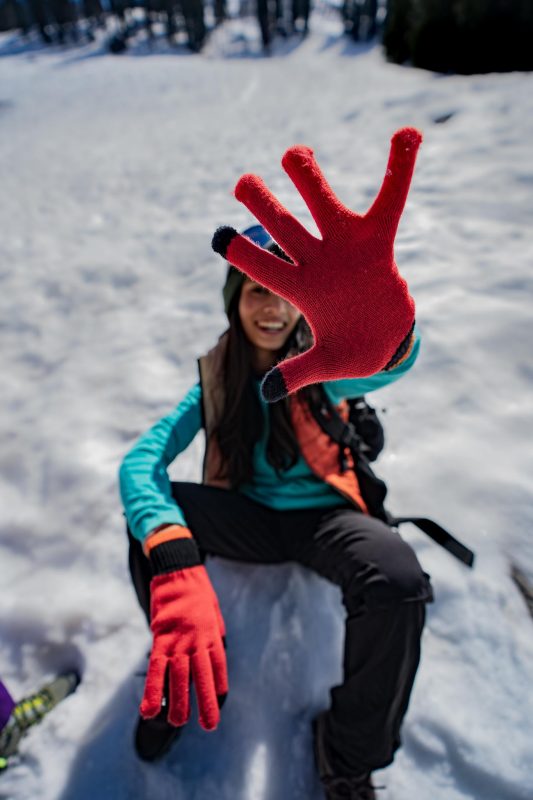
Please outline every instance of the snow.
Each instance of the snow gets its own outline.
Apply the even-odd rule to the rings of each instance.
[[[436,595],[423,640],[423,659],[403,731],[404,745],[393,765],[377,776],[383,800],[529,800],[533,795],[533,623],[509,573],[512,562],[533,580],[532,315],[533,77],[527,74],[445,77],[385,63],[379,46],[349,44],[341,35],[339,21],[322,5],[313,17],[308,39],[276,43],[272,59],[260,58],[257,30],[250,20],[234,20],[212,36],[203,55],[188,57],[157,44],[152,55],[142,39],[121,57],[107,56],[101,42],[77,48],[22,48],[10,33],[0,36],[0,278],[2,406],[0,569],[0,674],[17,698],[72,662],[83,669],[83,685],[23,740],[21,761],[0,778],[0,797],[12,800],[140,800],[319,800],[321,793],[312,765],[310,719],[328,703],[328,688],[341,678],[342,612],[338,590],[298,566],[261,567],[211,560],[209,566],[227,624],[231,689],[218,733],[206,735],[193,720],[176,749],[159,765],[140,764],[130,744],[150,637],[130,584],[116,474],[121,458],[138,435],[176,404],[195,379],[195,359],[213,344],[224,325],[220,290],[224,269],[210,249],[211,234],[219,224],[245,225],[251,218],[230,193],[241,172],[256,171],[302,220],[311,224],[306,209],[278,163],[285,148],[299,141],[310,145],[343,202],[364,211],[381,183],[391,134],[403,124],[420,127],[425,137],[397,243],[397,260],[411,287],[424,340],[420,360],[410,376],[372,397],[384,414],[388,443],[377,470],[390,484],[390,507],[397,513],[433,516],[478,553],[472,573],[411,527],[403,530],[433,580]],[[199,438],[172,468],[175,478],[199,480],[202,443]]]

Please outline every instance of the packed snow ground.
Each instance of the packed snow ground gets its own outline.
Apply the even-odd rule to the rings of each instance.
[[[279,164],[283,151],[296,141],[311,144],[340,198],[357,210],[367,208],[383,177],[390,135],[403,124],[421,127],[425,137],[397,243],[397,260],[412,289],[424,342],[419,363],[406,379],[368,399],[386,410],[387,449],[378,464],[390,487],[390,506],[395,512],[434,516],[477,551],[473,573],[413,529],[403,531],[434,581],[436,602],[429,610],[422,664],[403,732],[404,746],[393,765],[378,776],[384,800],[528,800],[533,796],[533,628],[525,604],[508,574],[513,562],[533,579],[533,446],[532,360],[533,76],[522,74],[446,77],[386,64],[379,47],[348,44],[336,18],[315,13],[309,38],[276,44],[272,59],[261,58],[255,24],[235,20],[215,34],[200,57],[138,42],[122,57],[108,56],[98,42],[83,49],[24,49],[9,33],[0,37],[0,275],[2,408],[0,570],[0,675],[18,697],[72,662],[84,669],[82,687],[23,741],[21,762],[0,778],[0,798],[12,800],[320,800],[311,757],[310,719],[328,703],[328,688],[341,678],[342,610],[337,589],[293,564],[271,569],[211,560],[209,566],[227,622],[231,689],[218,733],[207,735],[192,721],[177,749],[159,765],[141,765],[132,753],[131,738],[150,638],[130,585],[116,474],[121,458],[138,435],[176,404],[196,378],[195,361],[225,327],[220,292],[224,269],[210,249],[211,232],[221,223],[241,226],[251,219],[230,192],[242,171],[257,171],[303,221],[310,217]],[[180,479],[199,479],[202,442],[197,440],[172,468]]]

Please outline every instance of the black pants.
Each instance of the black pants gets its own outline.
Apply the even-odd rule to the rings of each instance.
[[[174,483],[173,493],[199,546],[206,553],[234,560],[271,564],[293,561],[306,566],[340,587],[347,613],[344,655],[344,682],[331,690],[331,707],[327,716],[326,736],[332,762],[338,775],[359,774],[389,765],[400,742],[400,726],[406,711],[420,657],[420,638],[425,618],[425,603],[433,599],[429,579],[422,570],[412,549],[387,525],[352,508],[275,511],[250,500],[240,493],[191,483]],[[130,536],[130,572],[139,601],[148,619],[151,570],[139,542]]]

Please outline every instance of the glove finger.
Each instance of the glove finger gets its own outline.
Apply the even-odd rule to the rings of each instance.
[[[210,731],[216,728],[220,719],[220,715],[212,667],[210,657],[207,650],[203,650],[192,654],[192,672],[198,703],[200,725],[206,730]]]
[[[317,163],[312,149],[301,144],[288,149],[282,159],[282,165],[306,203],[321,233],[325,237],[339,226],[339,216],[354,215],[337,197],[324,176]]]
[[[168,720],[172,725],[179,726],[186,724],[190,716],[190,662],[187,656],[173,658],[170,663],[169,668],[169,705]]]
[[[235,188],[235,195],[238,200],[243,203],[267,230],[273,238],[285,251],[293,261],[300,263],[318,241],[283,205],[269,189],[261,178],[252,174],[246,174],[240,178]]]
[[[228,691],[228,678],[226,654],[222,642],[221,642],[214,645],[212,649],[209,652],[214,680],[216,693],[218,697],[227,695]]]
[[[234,229],[227,227],[222,227],[215,232],[212,242],[213,249],[252,279],[288,300],[291,304],[296,304],[296,300],[299,272],[298,267],[259,247],[245,237],[238,234]]]
[[[164,693],[165,676],[167,668],[168,660],[166,656],[156,655],[153,651],[150,657],[143,696],[140,708],[140,713],[143,718],[151,718],[156,716],[160,712]]]
[[[373,364],[366,372],[363,368],[360,372],[357,368],[336,363],[332,357],[331,352],[322,346],[316,345],[309,350],[302,354],[292,358],[286,359],[267,373],[261,385],[261,391],[263,398],[266,402],[276,402],[286,396],[294,393],[305,386],[317,383],[351,377],[362,377],[378,372],[382,364]]]
[[[394,238],[407,197],[415,165],[418,150],[422,140],[422,134],[414,128],[403,128],[396,132],[391,139],[391,145],[388,163],[384,179],[379,192],[373,204],[367,213],[367,216],[382,216],[389,219],[390,235]]]
[[[324,368],[319,348],[315,346],[303,354],[285,360],[268,372],[261,383],[261,393],[264,400],[269,403],[276,402],[293,393],[304,386],[323,381]]]

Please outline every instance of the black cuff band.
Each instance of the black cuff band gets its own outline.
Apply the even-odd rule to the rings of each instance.
[[[174,539],[160,544],[154,547],[150,552],[150,561],[152,568],[153,575],[157,575],[166,574],[174,571],[199,565],[202,563],[198,547],[195,541],[191,538],[184,538]]]
[[[400,345],[393,356],[383,369],[386,371],[393,369],[396,364],[404,357],[408,350],[411,344],[411,340],[414,330],[415,324],[414,320],[409,332]]]

